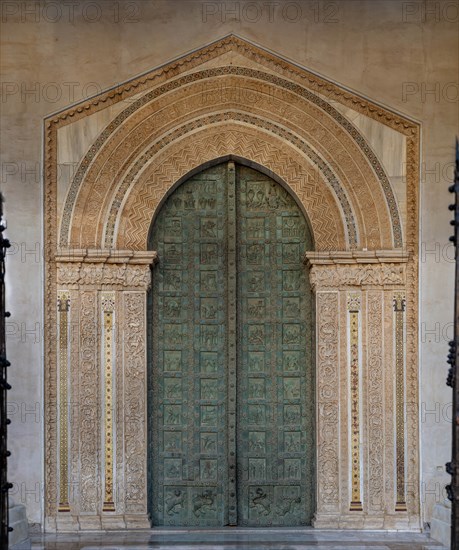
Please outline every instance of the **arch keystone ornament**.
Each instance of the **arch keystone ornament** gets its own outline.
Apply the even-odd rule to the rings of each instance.
[[[148,250],[150,229],[175,189],[198,173],[227,161],[259,172],[279,185],[295,200],[309,226],[312,242],[304,263],[315,300],[315,489],[307,495],[314,504],[312,525],[327,528],[420,529],[417,324],[418,298],[418,189],[420,125],[236,35],[230,35],[45,119],[45,412],[46,483],[45,512],[47,530],[150,528],[148,477],[148,349],[147,296],[153,287],[157,251]],[[393,187],[380,150],[376,151],[346,112],[353,112],[396,137],[405,166],[404,190]],[[78,168],[68,183],[57,170],[66,155],[78,160]],[[85,145],[83,154],[68,149],[74,135]],[[403,309],[393,306],[403,300]]]

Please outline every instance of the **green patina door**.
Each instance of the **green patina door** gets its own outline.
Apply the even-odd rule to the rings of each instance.
[[[314,503],[314,440],[313,305],[303,261],[304,251],[312,249],[311,236],[303,214],[289,193],[271,178],[251,168],[229,162],[205,170],[189,179],[169,196],[154,223],[150,241],[151,248],[158,251],[159,262],[154,271],[150,304],[149,417],[149,480],[150,510],[154,525],[208,527],[230,525],[259,526],[297,526],[310,524]]]

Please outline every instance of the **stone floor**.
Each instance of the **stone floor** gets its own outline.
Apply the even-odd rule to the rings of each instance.
[[[362,550],[366,549],[379,550],[440,550],[444,547],[432,540],[426,534],[377,531],[351,531],[304,529],[251,529],[229,528],[210,530],[178,530],[157,529],[150,531],[111,532],[106,534],[94,533],[47,535],[33,535],[31,549],[36,550],[120,550],[124,549],[135,550],[242,550],[301,550],[311,548],[318,550]]]

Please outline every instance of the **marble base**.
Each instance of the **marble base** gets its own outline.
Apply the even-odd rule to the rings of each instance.
[[[397,514],[389,515],[388,514],[382,515],[352,514],[331,514],[317,513],[313,519],[312,526],[317,529],[364,529],[381,530],[398,531],[421,532],[419,518],[409,518],[406,514],[396,515]]]
[[[102,548],[111,548],[131,550],[154,548],[158,550],[196,550],[204,548],[211,550],[246,550],[250,548],[267,548],[274,549],[287,548],[291,550],[330,550],[335,549],[362,550],[366,549],[383,550],[398,550],[405,548],[412,550],[440,550],[445,548],[438,543],[429,540],[426,534],[405,532],[338,530],[317,530],[309,528],[277,528],[263,529],[253,528],[173,529],[163,528],[158,529],[117,532],[58,534],[43,534],[33,536],[34,549],[41,550],[96,550]]]
[[[441,542],[444,546],[448,547],[450,546],[451,530],[451,505],[448,500],[446,503],[441,503],[434,506],[431,522],[431,528],[430,535],[432,539]]]
[[[151,529],[151,524],[150,519],[148,515],[125,515],[126,529]]]
[[[74,516],[69,513],[59,513],[56,519],[56,530],[64,532],[71,532],[75,531],[79,529],[78,524],[78,519]]]
[[[14,548],[15,550],[19,550],[19,548],[30,548],[30,543],[28,531],[28,523],[25,506],[21,504],[12,504],[10,503],[8,511],[9,515],[9,525],[14,529],[9,534],[9,548]]]
[[[151,523],[148,514],[116,514],[110,515],[106,514],[102,515],[84,515],[76,516],[69,513],[61,513],[56,518],[52,518],[47,521],[45,525],[45,532],[50,533],[74,533],[84,531],[95,531],[100,532],[122,530],[136,530],[151,529]]]

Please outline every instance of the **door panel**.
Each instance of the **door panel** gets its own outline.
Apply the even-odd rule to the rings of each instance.
[[[221,165],[192,178],[179,187],[166,201],[155,224],[153,247],[158,251],[159,263],[153,278],[153,370],[149,386],[150,400],[153,404],[150,420],[151,485],[153,504],[151,508],[153,523],[157,525],[182,526],[220,526],[226,523],[228,478],[226,428],[227,409],[226,364],[226,310],[225,291],[227,274],[225,249],[227,221],[225,165]]]
[[[155,268],[151,298],[151,353],[149,377],[149,479],[150,509],[154,525],[182,526],[267,525],[285,526],[310,524],[313,509],[314,421],[314,385],[312,367],[312,303],[302,259],[305,249],[312,249],[311,237],[304,217],[290,194],[271,178],[256,171],[230,162],[206,170],[186,181],[166,200],[153,227],[151,247],[159,252],[159,264]]]
[[[310,300],[302,259],[305,250],[311,248],[305,221],[297,205],[285,189],[268,177],[246,167],[238,167],[238,223],[239,233],[238,280],[239,350],[238,373],[238,516],[240,525],[257,526],[289,526],[309,524],[312,510],[312,452],[313,386],[311,372]]]

